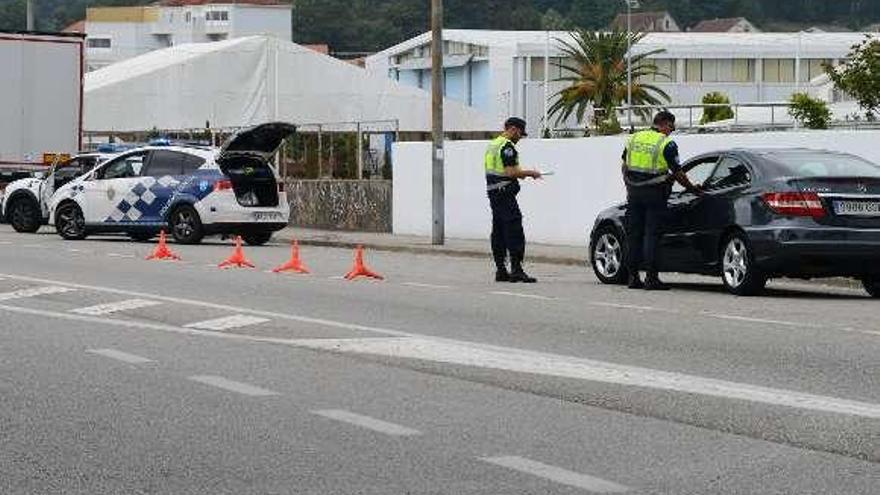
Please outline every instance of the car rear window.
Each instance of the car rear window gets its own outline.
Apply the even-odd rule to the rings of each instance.
[[[788,174],[795,177],[811,178],[816,177],[863,177],[880,178],[880,166],[858,157],[852,155],[839,153],[829,153],[806,151],[787,151],[766,153],[764,157],[781,165]]]

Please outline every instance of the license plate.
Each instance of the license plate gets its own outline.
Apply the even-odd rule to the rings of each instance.
[[[283,214],[279,212],[252,212],[252,218],[256,221],[260,222],[277,221],[284,221]]]
[[[880,202],[854,201],[834,201],[834,208],[836,215],[866,216],[880,216]]]

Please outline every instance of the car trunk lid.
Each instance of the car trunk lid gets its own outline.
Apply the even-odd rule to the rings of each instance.
[[[880,178],[852,176],[854,177],[815,177],[794,179],[790,182],[802,193],[814,194],[819,197],[826,211],[826,215],[815,220],[821,224],[833,226],[871,228],[880,228]]]
[[[270,160],[285,139],[295,133],[295,126],[285,123],[266,123],[240,132],[227,141],[218,153],[216,161],[221,170],[230,180],[234,193],[239,204],[246,207],[276,207],[279,203],[279,188],[275,172],[270,165]]]

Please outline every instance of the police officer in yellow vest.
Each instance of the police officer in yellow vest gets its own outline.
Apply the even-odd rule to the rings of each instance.
[[[541,173],[534,170],[525,170],[520,167],[518,154],[515,145],[521,138],[527,136],[526,123],[523,119],[512,117],[505,122],[504,132],[490,143],[485,154],[484,161],[488,195],[493,217],[491,239],[492,252],[497,269],[495,278],[496,282],[535,283],[536,279],[526,274],[522,268],[525,252],[525,238],[522,223],[522,216],[516,197],[520,190],[519,179],[530,178],[537,179],[541,178]],[[507,270],[506,259],[510,254],[511,270]]]
[[[675,129],[675,116],[667,111],[661,111],[654,117],[652,129],[638,132],[631,136],[623,153],[623,173],[628,195],[626,218],[627,242],[628,247],[627,266],[629,273],[629,289],[668,290],[667,286],[660,281],[657,270],[659,230],[665,214],[673,180],[677,181],[688,190],[701,195],[703,190],[693,185],[681,169],[677,144],[669,136]],[[643,267],[647,273],[645,283],[641,280],[639,272]]]

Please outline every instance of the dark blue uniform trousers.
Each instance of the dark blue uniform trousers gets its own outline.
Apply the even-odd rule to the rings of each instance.
[[[499,269],[505,266],[505,262],[508,252],[514,269],[518,268],[521,264],[525,254],[525,238],[522,223],[522,215],[514,192],[510,190],[512,186],[501,190],[492,191],[488,193],[492,215],[492,224],[491,243],[494,260]]]
[[[631,274],[636,274],[640,269],[656,273],[658,268],[660,227],[665,220],[667,209],[667,196],[661,191],[641,191],[629,194],[626,215],[627,245],[628,246],[627,267]]]

